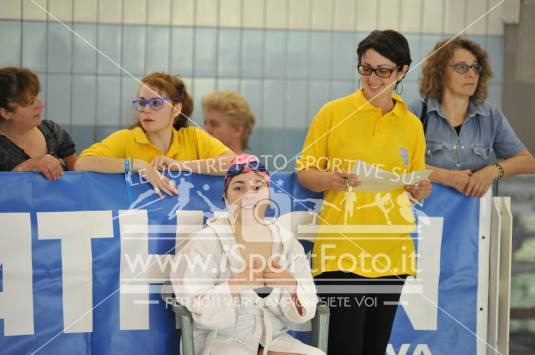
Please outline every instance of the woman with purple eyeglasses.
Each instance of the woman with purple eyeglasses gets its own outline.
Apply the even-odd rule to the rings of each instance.
[[[154,72],[144,77],[138,91],[138,97],[132,102],[138,114],[138,121],[128,129],[123,129],[113,133],[102,141],[95,144],[82,152],[75,165],[75,170],[108,173],[137,172],[151,184],[156,192],[161,196],[163,192],[169,195],[177,194],[177,190],[173,181],[159,174],[156,170],[186,171],[200,174],[223,175],[235,154],[219,141],[208,134],[201,128],[188,127],[188,121],[193,109],[193,101],[180,77],[160,72]]]

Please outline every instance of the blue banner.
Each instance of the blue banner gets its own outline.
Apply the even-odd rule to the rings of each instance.
[[[31,173],[0,173],[0,353],[5,354],[179,354],[179,333],[176,329],[174,315],[160,300],[158,283],[142,283],[144,278],[162,276],[149,270],[142,276],[127,273],[128,252],[145,255],[144,263],[152,256],[160,256],[155,261],[162,262],[166,255],[172,255],[181,235],[183,221],[177,220],[176,211],[198,211],[204,220],[215,213],[224,212],[222,178],[196,175],[174,177],[180,191],[178,196],[159,199],[144,181],[134,181],[129,195],[123,176],[91,173],[68,173],[59,181],[48,181],[40,175]],[[451,190],[435,185],[433,193],[419,212],[419,233],[414,236],[420,253],[424,254],[418,261],[419,274],[407,283],[396,318],[394,329],[388,354],[475,354],[478,328],[478,269],[480,234],[479,199],[465,198]],[[318,212],[321,207],[321,195],[301,188],[294,173],[278,173],[271,176],[273,206],[267,213],[276,217],[313,211]],[[142,295],[141,301],[132,299],[131,294]]]

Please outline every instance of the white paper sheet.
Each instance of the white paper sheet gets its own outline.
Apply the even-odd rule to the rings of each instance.
[[[368,192],[385,192],[395,190],[404,187],[404,186],[414,184],[420,181],[427,179],[432,172],[431,170],[427,170],[415,171],[410,173],[398,174],[381,169],[377,166],[368,164],[362,161],[357,161],[351,173],[357,174],[361,183],[359,186],[353,188],[353,191]]]

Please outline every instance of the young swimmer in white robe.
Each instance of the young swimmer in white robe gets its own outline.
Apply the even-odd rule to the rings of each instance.
[[[242,154],[234,159],[225,177],[225,199],[229,208],[229,216],[209,219],[207,228],[193,235],[177,255],[179,259],[176,270],[170,274],[176,298],[192,312],[194,326],[194,346],[196,355],[280,355],[285,354],[324,355],[323,351],[303,343],[286,332],[290,329],[301,329],[315,314],[317,298],[308,260],[301,245],[289,231],[283,229],[273,220],[263,218],[269,203],[269,174],[263,165],[253,156]]]

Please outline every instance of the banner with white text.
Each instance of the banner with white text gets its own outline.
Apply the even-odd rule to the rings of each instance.
[[[180,330],[176,330],[175,317],[161,300],[159,292],[172,258],[184,237],[213,215],[225,213],[222,178],[196,175],[174,176],[179,192],[178,196],[159,198],[145,181],[135,181],[128,188],[122,175],[110,175],[91,173],[67,173],[59,181],[48,181],[40,175],[31,173],[0,173],[0,354],[178,354]],[[432,194],[418,210],[418,232],[414,237],[418,252],[418,275],[406,281],[387,354],[477,354],[478,344],[486,335],[486,301],[488,266],[488,245],[484,237],[490,225],[490,215],[480,207],[490,199],[466,198],[450,189],[435,185]],[[296,231],[300,220],[315,220],[322,204],[321,194],[311,192],[300,186],[294,173],[276,173],[271,176],[271,207],[267,214],[282,220]],[[295,333],[299,338],[310,339],[307,333]],[[310,252],[310,242],[303,241]]]

